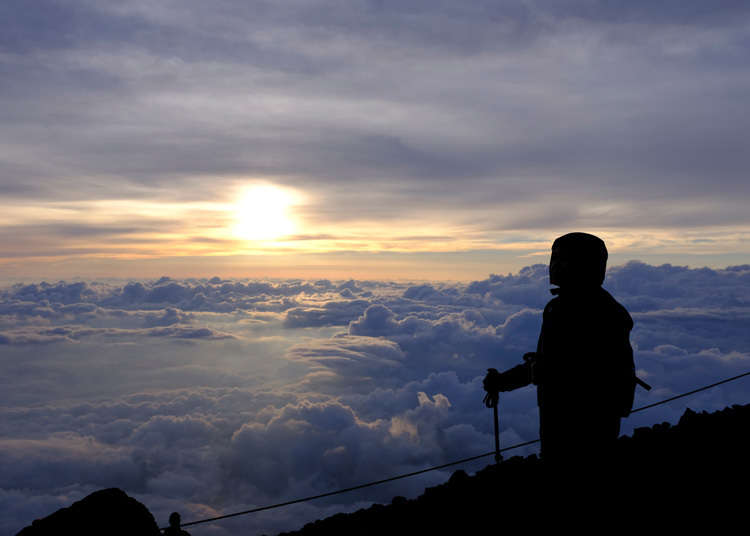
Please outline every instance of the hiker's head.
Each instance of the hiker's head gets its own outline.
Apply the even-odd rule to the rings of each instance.
[[[178,527],[180,526],[181,518],[180,514],[178,512],[174,512],[170,514],[169,518],[169,522],[170,526],[174,527]]]
[[[604,280],[608,254],[605,244],[600,238],[586,233],[574,232],[562,236],[556,239],[553,244],[549,268],[550,283],[561,287],[586,288],[600,286]]]

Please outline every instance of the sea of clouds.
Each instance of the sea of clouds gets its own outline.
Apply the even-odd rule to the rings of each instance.
[[[218,279],[38,282],[0,289],[0,534],[11,535],[30,522],[103,487],[120,487],[146,504],[163,527],[171,510],[179,510],[185,522],[342,488],[490,451],[493,447],[491,412],[483,407],[481,381],[488,366],[503,369],[519,363],[523,352],[534,350],[544,305],[550,297],[546,265],[533,265],[516,273],[463,284],[368,281],[262,281]],[[605,286],[631,313],[636,324],[631,336],[639,376],[655,387],[649,392],[638,389],[636,407],[750,370],[750,264],[720,270],[648,265],[636,261],[609,270]],[[217,523],[191,527],[192,535],[268,533],[300,527],[306,521],[400,495],[413,496],[448,477],[446,470],[358,492]],[[705,411],[750,401],[750,380],[742,380],[631,416],[623,422],[623,432],[662,421],[676,422],[686,407]],[[534,387],[526,388],[501,397],[501,443],[505,446],[537,438],[538,428]],[[474,470],[492,461],[487,458],[465,468]],[[537,448],[527,447],[514,453],[531,454]]]

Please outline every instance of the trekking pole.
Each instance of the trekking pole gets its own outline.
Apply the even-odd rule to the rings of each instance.
[[[499,423],[498,408],[500,387],[496,379],[500,376],[496,369],[490,367],[483,383],[486,393],[483,402],[487,408],[493,408],[494,428],[495,450],[495,460],[497,464],[503,459],[500,454],[499,439]]]
[[[502,462],[502,457],[500,453],[499,438],[499,429],[498,406],[498,398],[493,406],[494,426],[495,453],[494,457],[496,463]]]

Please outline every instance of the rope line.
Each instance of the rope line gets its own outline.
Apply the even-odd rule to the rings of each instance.
[[[741,378],[750,375],[750,371],[728,378],[720,381],[679,395],[654,403],[632,410],[630,414],[663,404],[703,391],[710,389],[719,385],[733,381]]]
[[[316,495],[251,509],[215,517],[180,524],[180,527],[186,527],[206,523],[277,508],[349,492],[385,483],[410,477],[491,456],[495,454],[494,450],[489,452],[436,466],[367,483],[341,489]],[[701,392],[715,387],[750,375],[750,371],[743,373],[660,401],[631,410],[631,414],[641,411]],[[503,452],[530,445],[540,442],[539,438],[533,440],[502,448],[499,452]],[[164,531],[166,527],[159,529]]]
[[[428,472],[472,461],[495,454],[494,450],[491,452],[482,454],[436,466],[376,481],[324,493],[317,495],[293,500],[277,504],[252,509],[207,519],[181,524],[181,527],[189,526],[228,518],[262,511],[308,501],[316,499],[344,493],[377,485],[422,474]],[[537,439],[501,449],[501,451],[509,450],[539,442],[541,440]]]

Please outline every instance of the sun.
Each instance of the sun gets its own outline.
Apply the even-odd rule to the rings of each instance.
[[[294,203],[293,195],[281,188],[270,185],[257,185],[244,189],[235,206],[235,219],[234,234],[241,239],[253,241],[274,241],[291,234],[295,231],[296,225],[290,213],[290,209]]]

